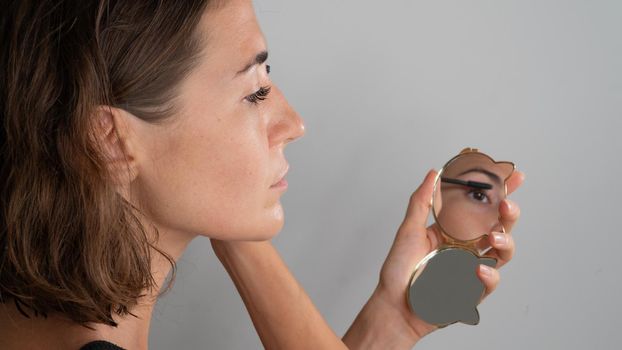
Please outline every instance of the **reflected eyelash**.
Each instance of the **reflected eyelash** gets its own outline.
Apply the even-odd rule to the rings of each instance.
[[[261,87],[254,93],[246,97],[246,100],[252,103],[257,104],[261,101],[265,100],[270,92],[272,87],[268,86],[264,86],[266,87]]]

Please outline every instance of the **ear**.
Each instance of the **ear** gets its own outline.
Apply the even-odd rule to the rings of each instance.
[[[92,115],[91,137],[105,160],[105,165],[111,181],[115,184],[123,187],[128,186],[138,176],[137,155],[135,154],[134,139],[130,137],[132,131],[127,120],[129,113],[121,109],[108,106],[97,106]]]

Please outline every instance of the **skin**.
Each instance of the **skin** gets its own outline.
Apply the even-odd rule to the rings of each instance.
[[[281,230],[284,220],[280,197],[285,190],[270,188],[281,176],[287,165],[283,152],[286,145],[304,135],[304,122],[287,102],[278,87],[270,81],[265,63],[253,65],[246,73],[235,75],[267,47],[249,0],[231,0],[222,8],[209,10],[199,28],[209,36],[198,66],[181,84],[176,102],[178,110],[165,126],[150,125],[121,109],[102,106],[95,111],[97,139],[110,154],[109,168],[121,195],[145,211],[144,224],[155,226],[159,232],[158,246],[176,259],[181,255],[191,240],[198,236],[210,237],[215,252],[237,287],[265,348],[301,348],[302,344],[310,349],[364,348],[369,349],[410,349],[422,337],[436,328],[416,318],[408,309],[404,297],[412,267],[438,244],[431,228],[425,226],[429,213],[435,172],[431,171],[420,186],[411,196],[406,214],[382,268],[378,285],[344,336],[340,338],[330,328],[286,266],[269,240]],[[137,317],[117,317],[118,328],[98,324],[91,330],[64,321],[59,317],[24,319],[8,306],[0,315],[0,337],[8,349],[59,349],[76,348],[91,340],[104,339],[130,349],[147,349],[149,324],[156,294],[149,292],[133,312]],[[500,266],[510,260],[514,252],[511,230],[519,215],[518,206],[507,199],[499,207],[506,232],[499,241],[490,241]],[[170,268],[167,262],[155,254],[151,264],[156,282],[161,285]],[[498,270],[490,269],[477,271],[489,294],[499,282]],[[245,98],[267,84],[272,87],[267,99],[255,106]],[[509,192],[515,190],[523,180],[523,174],[518,172],[508,183]]]
[[[492,185],[492,189],[486,190],[450,183],[437,183],[442,194],[442,209],[436,204],[437,221],[442,225],[446,232],[456,239],[465,240],[472,240],[495,231],[503,231],[499,223],[499,204],[505,197],[503,181],[509,176],[512,169],[508,164],[495,164],[483,156],[476,157],[462,157],[464,161],[454,161],[444,170],[443,177],[467,181],[473,181]],[[492,178],[480,171],[469,171],[473,169],[482,169],[497,175],[498,178]]]
[[[265,63],[251,67],[247,72],[236,75],[254,56],[267,49],[265,40],[256,21],[252,7],[246,1],[234,1],[223,9],[211,11],[209,21],[203,21],[201,25],[205,32],[210,34],[204,53],[196,70],[182,83],[177,103],[180,108],[179,112],[166,127],[146,123],[136,118],[127,117],[132,135],[127,135],[127,142],[134,145],[136,176],[131,185],[131,193],[152,220],[172,237],[201,235],[224,240],[263,240],[271,238],[281,230],[284,220],[283,209],[279,200],[283,191],[271,187],[283,174],[288,165],[283,153],[286,145],[304,134],[304,122],[287,102],[279,89],[270,80]],[[254,104],[245,98],[258,90],[262,86],[271,86],[271,91],[266,100]]]

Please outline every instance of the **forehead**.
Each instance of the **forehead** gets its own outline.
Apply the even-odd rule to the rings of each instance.
[[[223,2],[219,5],[208,8],[199,25],[200,34],[205,41],[204,56],[212,63],[220,63],[216,66],[225,65],[238,70],[250,59],[259,52],[266,49],[265,40],[258,23],[251,0],[229,0]]]

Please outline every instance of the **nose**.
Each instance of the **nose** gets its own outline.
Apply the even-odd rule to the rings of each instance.
[[[273,109],[271,112],[273,120],[268,130],[269,140],[271,145],[286,144],[295,140],[301,137],[305,134],[305,127],[303,119],[300,116],[287,101],[279,88],[273,85],[274,101]]]

